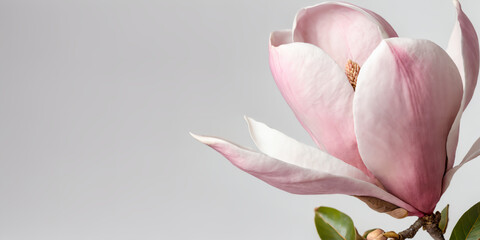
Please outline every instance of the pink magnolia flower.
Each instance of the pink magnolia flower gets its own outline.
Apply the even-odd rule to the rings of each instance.
[[[194,135],[195,138],[216,150],[241,169],[277,188],[296,194],[345,194],[359,197],[378,211],[388,212],[397,217],[409,215],[421,216],[432,213],[457,169],[480,154],[480,139],[476,142],[460,164],[454,167],[460,119],[473,94],[479,71],[479,48],[477,36],[472,24],[462,10],[458,1],[454,1],[458,17],[446,52],[432,41],[399,38],[393,28],[380,16],[370,11],[350,4],[330,2],[303,9],[297,14],[293,29],[273,32],[270,37],[270,65],[275,80],[283,96],[301,123],[316,143],[317,147],[307,146],[259,122],[247,118],[251,137],[260,151],[247,149],[220,138]]]

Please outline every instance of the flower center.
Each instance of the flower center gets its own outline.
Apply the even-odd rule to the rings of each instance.
[[[360,65],[355,62],[349,59],[345,67],[345,73],[348,79],[354,90],[355,90],[357,82],[358,75],[360,70]]]

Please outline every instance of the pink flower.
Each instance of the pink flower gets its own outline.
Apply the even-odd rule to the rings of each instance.
[[[297,14],[293,29],[273,32],[270,38],[270,65],[275,80],[282,94],[300,122],[316,143],[317,147],[306,146],[263,124],[247,118],[251,135],[259,151],[250,150],[218,138],[194,135],[196,139],[212,147],[241,169],[277,188],[296,194],[345,194],[359,197],[377,210],[401,217],[408,215],[422,216],[433,212],[437,203],[457,169],[480,154],[480,138],[460,164],[454,167],[460,119],[473,94],[479,71],[479,50],[478,39],[472,24],[462,10],[458,1],[454,1],[458,17],[446,52],[432,41],[399,38],[391,26],[380,16],[368,10],[346,3],[325,3],[303,9]]]

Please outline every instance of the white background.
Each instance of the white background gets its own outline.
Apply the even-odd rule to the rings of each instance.
[[[184,1],[118,1],[110,0],[54,1],[2,0],[0,4],[0,239],[227,239],[292,239],[318,239],[313,221],[313,208],[320,206],[331,206],[347,213],[352,217],[360,232],[376,227],[397,231],[405,230],[416,218],[398,220],[372,211],[356,198],[340,195],[302,196],[289,194],[274,188],[237,169],[220,155],[189,137],[188,132],[221,136],[253,148],[243,117],[247,115],[270,125],[303,142],[314,144],[297,121],[278,91],[271,76],[268,64],[268,39],[270,31],[291,28],[296,10],[319,2],[302,0]],[[445,48],[454,23],[455,12],[450,0],[364,0],[350,1],[379,13],[391,23],[401,37],[428,38]],[[438,210],[451,203],[451,229],[461,214],[480,199],[480,159],[461,169],[438,205]],[[480,134],[480,100],[478,90],[463,118],[458,156],[462,157]],[[463,0],[464,9],[476,27],[480,30],[480,1]],[[416,239],[427,239],[427,235],[422,233]]]

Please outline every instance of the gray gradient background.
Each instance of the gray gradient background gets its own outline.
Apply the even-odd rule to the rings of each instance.
[[[270,125],[303,142],[313,144],[278,92],[269,70],[267,45],[269,33],[274,30],[291,28],[296,10],[319,2],[302,0],[188,1],[124,1],[102,0],[70,1],[3,1],[0,7],[0,239],[240,239],[318,239],[313,222],[313,208],[322,205],[338,208],[351,216],[361,232],[376,226],[391,230],[402,230],[414,222],[414,218],[399,220],[373,212],[357,199],[341,195],[305,196],[292,195],[276,189],[237,169],[217,153],[191,138],[187,132],[217,135],[253,148],[243,117],[247,115]],[[445,48],[454,22],[455,13],[450,0],[406,0],[402,1],[358,0],[352,2],[375,11],[385,17],[402,37],[429,38]],[[437,208],[451,203],[452,223],[456,222],[461,214],[480,199],[480,160],[476,160],[458,172]],[[478,90],[463,118],[458,156],[463,156],[479,134],[480,99]],[[480,29],[480,2],[476,0],[462,0],[463,6],[476,28]],[[428,239],[422,232],[417,239]]]

